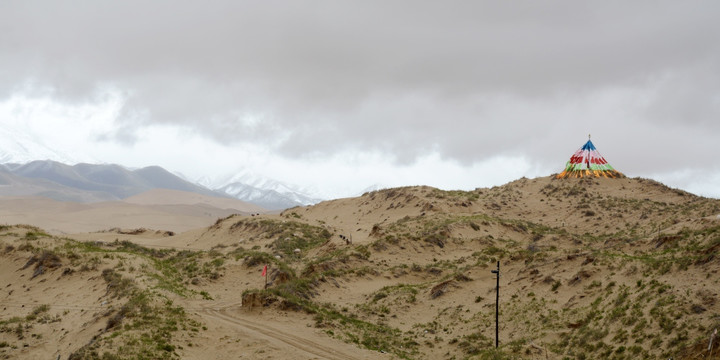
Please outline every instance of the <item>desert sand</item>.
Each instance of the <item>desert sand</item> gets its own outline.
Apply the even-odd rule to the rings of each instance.
[[[113,358],[255,359],[498,358],[545,359],[578,358],[718,358],[720,351],[706,351],[712,330],[720,326],[719,282],[720,256],[720,202],[679,191],[647,179],[544,179],[521,179],[502,186],[466,192],[441,190],[421,186],[375,191],[356,198],[341,199],[286,210],[279,214],[203,214],[196,202],[169,202],[167,194],[113,205],[113,211],[34,199],[13,199],[18,210],[13,213],[3,206],[0,251],[2,258],[0,302],[0,355],[9,358]],[[500,349],[494,350],[495,275],[490,272],[500,260]],[[194,211],[168,210],[162,206],[190,206]],[[41,217],[52,209],[69,215]],[[268,265],[268,288],[260,273]],[[199,204],[219,210],[219,204]],[[116,217],[119,211],[127,212],[127,218]]]
[[[211,225],[217,218],[235,214],[246,214],[266,212],[263,208],[237,200],[213,197],[180,191],[161,189],[154,189],[120,201],[88,203],[63,202],[41,197],[0,197],[0,223],[9,224],[33,224],[52,234],[64,234],[105,230],[113,228],[145,228],[168,231],[181,232]]]

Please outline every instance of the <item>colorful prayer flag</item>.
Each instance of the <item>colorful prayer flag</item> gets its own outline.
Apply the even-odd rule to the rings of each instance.
[[[570,178],[593,177],[622,178],[625,176],[613,168],[597,150],[594,145],[589,139],[584,145],[573,154],[567,163],[564,171],[556,176],[558,178]]]

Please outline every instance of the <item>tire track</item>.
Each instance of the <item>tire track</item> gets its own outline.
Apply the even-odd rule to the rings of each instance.
[[[232,316],[226,313],[228,309],[218,309],[206,308],[201,311],[208,316],[220,321],[231,324],[238,327],[259,338],[267,339],[273,342],[292,347],[308,354],[308,357],[317,357],[325,359],[352,360],[361,360],[365,358],[357,357],[352,354],[342,353],[336,350],[299,336],[287,333],[271,327],[266,324],[259,324],[249,320]]]

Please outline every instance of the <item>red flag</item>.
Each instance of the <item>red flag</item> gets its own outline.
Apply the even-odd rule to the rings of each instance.
[[[267,270],[267,265],[265,265],[262,272],[261,276],[266,276]]]

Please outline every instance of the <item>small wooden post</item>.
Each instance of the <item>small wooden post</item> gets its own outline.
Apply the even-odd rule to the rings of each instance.
[[[495,345],[497,349],[499,346],[499,290],[500,268],[500,261],[497,261],[497,268],[496,270],[492,270],[491,272],[497,275],[496,290],[496,327],[495,325],[496,338]]]
[[[717,327],[712,334],[710,338],[708,349],[708,357],[710,354],[711,356],[713,343],[716,337],[718,332]]]

